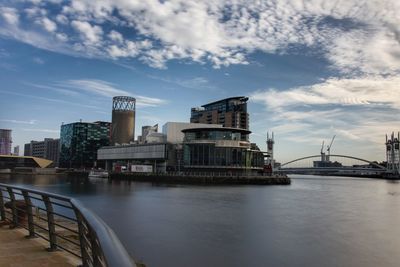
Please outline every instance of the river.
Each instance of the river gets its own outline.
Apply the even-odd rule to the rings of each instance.
[[[48,176],[38,176],[32,177],[24,175],[15,177],[0,176],[0,182],[24,185],[38,189],[70,196],[77,198],[101,217],[116,233],[134,259],[144,262],[148,267],[169,266],[173,267],[236,266],[364,266],[400,266],[400,183],[386,180],[344,177],[292,176],[292,184],[288,186],[205,186],[183,185],[155,185],[150,183],[109,181],[97,179],[85,184],[72,185],[64,178]]]

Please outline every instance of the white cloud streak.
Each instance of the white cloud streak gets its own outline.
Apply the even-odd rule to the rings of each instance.
[[[138,106],[147,107],[155,107],[167,103],[167,101],[162,99],[138,95],[134,94],[129,91],[116,88],[114,84],[102,80],[90,79],[84,79],[80,80],[66,80],[68,81],[58,83],[58,85],[64,87],[76,90],[79,90],[109,98],[119,95],[124,95],[136,97],[135,98]]]

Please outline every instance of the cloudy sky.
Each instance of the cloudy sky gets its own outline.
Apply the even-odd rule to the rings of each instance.
[[[318,154],[322,140],[329,140],[337,134],[332,153],[358,156],[373,160],[384,160],[385,133],[400,130],[400,0],[311,0],[241,1],[175,0],[171,1],[151,0],[79,0],[73,1],[51,0],[1,0],[0,5],[0,127],[13,129],[14,145],[21,145],[31,140],[40,140],[46,137],[58,137],[61,122],[111,120],[111,97],[115,95],[131,95],[137,98],[137,133],[142,125],[162,124],[168,121],[189,121],[190,108],[226,97],[241,95],[249,96],[250,127],[253,132],[251,140],[265,150],[266,131],[274,131],[276,138],[276,158],[283,162],[298,156]]]

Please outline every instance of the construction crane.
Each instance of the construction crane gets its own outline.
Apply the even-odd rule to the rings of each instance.
[[[329,145],[328,147],[327,145],[327,153],[328,153],[327,157],[327,161],[329,161],[331,147],[333,143],[336,136],[335,134],[332,139],[330,144]]]

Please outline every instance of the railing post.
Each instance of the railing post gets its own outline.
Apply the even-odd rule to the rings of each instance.
[[[57,249],[57,244],[55,228],[54,220],[53,207],[49,197],[44,195],[42,195],[42,198],[44,202],[46,209],[48,225],[49,237],[50,246],[48,249],[48,251],[56,251]]]
[[[7,189],[10,199],[11,203],[12,217],[12,225],[11,223],[10,228],[14,228],[18,226],[18,218],[16,206],[15,197],[14,193],[11,187],[7,187]]]
[[[1,221],[5,221],[6,220],[5,213],[4,203],[3,196],[3,192],[0,188],[0,215]]]
[[[22,192],[25,202],[26,206],[26,210],[28,218],[28,223],[29,235],[25,237],[30,238],[34,238],[35,236],[34,223],[33,219],[32,204],[31,200],[27,191],[23,190]]]
[[[80,246],[82,261],[82,267],[86,267],[90,266],[89,256],[87,252],[87,249],[88,245],[86,241],[85,234],[86,236],[85,229],[85,228],[83,224],[83,217],[80,212],[80,211],[75,208],[74,207],[74,211],[77,219],[79,235],[80,242]]]
[[[89,229],[90,240],[91,244],[92,252],[93,265],[96,266],[102,266],[100,259],[101,254],[102,256],[100,245],[99,247],[98,241],[93,230],[91,229]]]

